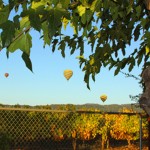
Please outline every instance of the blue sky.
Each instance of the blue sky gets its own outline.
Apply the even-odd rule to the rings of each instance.
[[[130,78],[126,78],[121,72],[118,76],[114,76],[113,68],[110,72],[107,68],[102,68],[101,73],[96,76],[96,83],[90,80],[90,84],[91,90],[88,90],[84,81],[84,74],[80,68],[76,56],[79,56],[78,51],[73,55],[69,56],[69,50],[66,49],[66,58],[62,58],[60,52],[56,49],[55,53],[52,53],[51,48],[47,46],[44,50],[43,45],[43,41],[39,39],[39,34],[35,34],[33,31],[34,37],[33,42],[33,46],[31,50],[31,58],[33,65],[33,73],[26,68],[24,63],[21,57],[21,52],[17,51],[14,53],[10,54],[9,60],[6,58],[6,54],[5,50],[1,51],[0,54],[0,103],[5,104],[17,104],[36,105],[59,104],[83,104],[88,103],[107,104],[119,104],[134,103],[129,97],[129,95],[136,95],[142,92],[137,80]],[[68,81],[64,78],[63,73],[64,69],[69,69],[73,70],[73,74],[72,78]],[[141,73],[141,68],[135,67],[131,73],[137,76]],[[105,94],[109,97],[104,103],[100,100],[100,95]],[[5,78],[3,74],[7,72],[10,74],[8,78]],[[85,46],[86,53],[89,53],[89,47]],[[129,51],[138,44],[134,43],[132,47],[129,48]]]
[[[10,54],[9,60],[6,58],[6,54],[5,50],[1,51],[0,54],[0,103],[5,104],[18,104],[35,105],[58,104],[83,104],[88,103],[109,104],[120,104],[133,103],[129,97],[129,95],[136,95],[142,92],[137,80],[131,78],[127,78],[122,74],[114,76],[113,68],[110,72],[108,69],[104,68],[101,69],[101,73],[96,76],[96,83],[90,80],[90,84],[91,90],[88,90],[84,81],[84,74],[79,67],[79,63],[76,58],[79,54],[78,49],[71,57],[67,48],[66,51],[66,56],[64,59],[61,55],[60,51],[56,49],[55,53],[52,53],[51,48],[47,46],[44,50],[43,45],[43,41],[39,39],[40,35],[32,31],[33,39],[33,45],[31,51],[31,58],[33,66],[33,73],[26,68],[24,63],[21,57],[21,53],[19,50],[14,53]],[[63,73],[64,69],[69,69],[73,70],[73,74],[72,78],[68,81],[64,78]],[[137,76],[141,73],[141,68],[135,67],[131,73]],[[136,47],[138,47],[138,43],[133,43],[132,46],[127,48],[127,53],[129,53]],[[100,95],[105,94],[109,97],[104,103],[100,100]],[[87,45],[85,45],[85,55],[90,54],[90,47]],[[10,74],[8,78],[5,78],[4,75],[7,71]],[[68,34],[72,34],[70,30],[64,32]],[[127,72],[126,68],[124,72]]]

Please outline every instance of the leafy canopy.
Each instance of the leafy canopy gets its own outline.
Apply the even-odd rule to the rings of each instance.
[[[6,48],[7,54],[20,50],[22,51],[22,57],[27,67],[32,71],[32,64],[30,58],[30,50],[32,46],[32,35],[30,35],[30,31],[32,28],[43,35],[40,37],[44,42],[44,47],[51,44],[53,53],[57,46],[64,58],[65,56],[65,51],[66,47],[70,49],[70,54],[73,54],[78,48],[80,51],[80,56],[78,57],[80,66],[85,73],[84,79],[89,89],[89,81],[90,75],[95,82],[95,75],[99,73],[102,66],[111,68],[115,68],[114,75],[118,74],[120,70],[127,66],[130,73],[134,66],[143,63],[144,65],[148,65],[148,61],[150,49],[150,32],[149,28],[150,20],[148,6],[148,1],[138,0],[66,0],[9,0],[7,4],[4,0],[0,0],[0,48],[1,50]],[[133,50],[128,49],[128,54],[126,48],[131,45],[132,42],[136,42],[140,42],[140,47]],[[91,53],[88,58],[84,57],[85,52],[84,45],[87,44],[91,46]],[[64,34],[63,29],[67,28],[72,28],[75,34],[69,35]]]

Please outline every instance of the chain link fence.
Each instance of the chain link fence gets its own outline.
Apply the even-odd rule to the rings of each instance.
[[[118,147],[131,147],[133,144],[138,150],[142,146],[146,150],[148,143],[148,122],[146,117],[139,114],[133,113],[108,113],[85,111],[67,111],[49,110],[33,109],[11,108],[0,108],[0,150],[95,150],[114,149]],[[142,117],[142,125],[139,123]]]

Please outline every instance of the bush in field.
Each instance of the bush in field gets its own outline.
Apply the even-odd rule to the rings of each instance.
[[[112,138],[114,138],[118,140],[127,140],[129,146],[130,144],[131,146],[131,141],[133,140],[137,140],[139,137],[139,132],[140,128],[139,123],[139,116],[137,115],[116,115],[116,119],[114,123],[110,132]],[[132,110],[124,109],[123,112],[132,112]]]
[[[101,144],[102,149],[104,149],[105,145],[109,148],[109,139],[113,138],[117,140],[126,140],[130,146],[132,140],[133,141],[139,139],[139,132],[140,128],[139,123],[139,119],[140,119],[138,115],[125,115],[121,114],[121,112],[130,113],[134,111],[127,109],[123,109],[119,114],[108,114],[94,113],[92,108],[92,112],[87,113],[83,111],[84,112],[75,112],[73,107],[71,105],[67,105],[65,109],[70,111],[64,111],[64,109],[61,111],[4,111],[0,112],[1,115],[2,129],[11,135],[13,142],[19,141],[19,142],[40,140],[40,139],[44,140],[48,139],[50,140],[61,141],[67,139],[71,139],[73,143],[74,150],[76,146],[76,140],[89,141],[98,137]],[[148,137],[147,121],[143,119],[142,129],[144,138]],[[5,140],[1,140],[0,138],[0,142],[7,142]],[[5,150],[4,148],[1,150]],[[6,138],[1,138],[4,139]]]
[[[147,118],[144,118],[142,122],[142,137],[143,139],[147,139],[149,135],[148,123]]]
[[[112,124],[113,126],[116,117],[114,116],[116,115],[105,114],[101,115],[103,114],[100,114],[101,121],[98,123],[100,124],[98,128],[97,129],[97,135],[98,133],[101,137],[101,142],[102,140],[101,145],[101,146],[103,150],[106,143],[106,147],[109,148],[110,131],[112,128]]]
[[[89,140],[95,138],[97,134],[97,130],[99,123],[99,115],[97,114],[80,114],[76,120],[75,121],[74,127],[75,126],[76,137],[81,139],[84,140]]]
[[[84,141],[93,139],[98,136],[99,138],[100,136],[101,144],[102,149],[104,149],[104,145],[107,144],[107,149],[109,146],[110,130],[111,130],[113,123],[114,125],[115,115],[101,114],[80,114],[76,119],[74,126],[75,126],[75,130],[73,131],[74,139],[75,137]]]
[[[10,146],[11,140],[10,136],[6,133],[2,131],[0,131],[0,150],[10,150]]]

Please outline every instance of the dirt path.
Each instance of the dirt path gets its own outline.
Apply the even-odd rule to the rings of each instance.
[[[133,145],[131,146],[124,146],[112,148],[109,148],[109,150],[140,150],[139,146]],[[142,146],[142,150],[148,150],[148,147],[144,146],[143,148]]]

